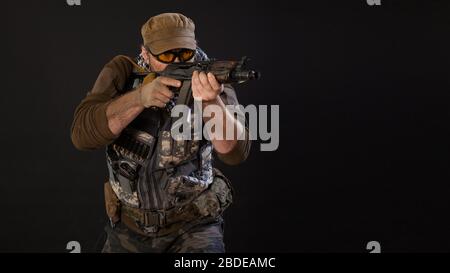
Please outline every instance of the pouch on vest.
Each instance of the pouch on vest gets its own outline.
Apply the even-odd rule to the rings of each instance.
[[[231,184],[227,177],[220,172],[219,170],[214,168],[214,181],[210,184],[209,188],[196,198],[193,203],[196,208],[198,213],[202,216],[206,217],[207,216],[217,217],[223,214],[224,211],[232,204],[233,200],[233,189]]]

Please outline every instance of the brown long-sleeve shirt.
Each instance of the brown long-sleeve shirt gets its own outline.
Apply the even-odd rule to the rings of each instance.
[[[75,147],[80,150],[91,150],[100,148],[113,142],[116,137],[109,128],[106,114],[106,110],[109,104],[117,97],[121,95],[126,83],[132,72],[133,68],[133,64],[123,56],[117,56],[104,66],[100,73],[92,89],[76,108],[71,131],[71,138]],[[249,154],[251,143],[248,134],[248,130],[246,129],[246,136],[245,140],[239,140],[236,146],[229,153],[225,154],[216,153],[220,160],[227,164],[233,165],[238,164],[245,160]],[[232,104],[237,105],[238,101],[235,92],[232,87],[227,85],[221,97],[226,104]]]

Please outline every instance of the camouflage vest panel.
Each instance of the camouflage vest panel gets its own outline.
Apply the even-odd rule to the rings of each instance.
[[[194,199],[207,188],[213,181],[212,158],[212,145],[209,141],[185,140],[173,140],[170,130],[172,123],[168,109],[148,109],[144,110],[121,134],[113,143],[107,146],[106,155],[109,174],[109,182],[120,201],[131,207],[152,210],[168,209],[186,204]],[[125,90],[132,90],[141,84],[143,79],[137,76],[131,79]]]

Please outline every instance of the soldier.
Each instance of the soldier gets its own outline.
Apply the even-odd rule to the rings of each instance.
[[[212,73],[194,72],[192,76],[192,96],[201,102],[202,107],[213,105],[219,106],[225,114],[216,125],[223,127],[223,134],[226,136],[227,122],[235,127],[234,139],[222,139],[213,132],[209,140],[180,140],[172,137],[170,112],[177,97],[172,90],[181,86],[178,80],[160,76],[149,80],[136,76],[136,70],[162,71],[169,63],[207,60],[207,55],[196,45],[194,21],[183,15],[176,13],[165,13],[150,18],[141,28],[143,42],[140,55],[134,60],[126,56],[117,56],[104,66],[91,90],[75,110],[71,134],[73,144],[80,150],[90,150],[105,147],[109,178],[104,185],[106,210],[111,223],[105,227],[107,238],[102,252],[199,252],[224,253],[222,212],[232,203],[232,191],[230,183],[223,174],[212,166],[213,151],[222,162],[232,165],[239,164],[247,158],[250,146],[247,128],[232,114],[226,109],[226,105],[239,104],[232,86],[219,84]]]

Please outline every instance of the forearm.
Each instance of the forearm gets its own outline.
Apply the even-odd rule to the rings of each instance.
[[[118,136],[126,126],[130,123],[145,109],[141,102],[140,89],[128,92],[124,95],[116,99],[108,105],[106,110],[106,114],[108,122],[108,126],[111,131],[114,135]]]
[[[215,113],[213,117],[204,117],[204,121],[207,122],[212,118],[216,119],[215,120],[215,125],[223,130],[214,130],[210,136],[211,141],[215,150],[221,154],[226,154],[232,151],[235,147],[239,140],[245,132],[245,128],[240,121],[235,118],[232,113],[229,112],[219,95],[215,100],[208,102],[203,102],[203,108],[204,110],[207,106],[214,105],[220,108],[219,113]],[[231,129],[231,132],[226,131]]]

